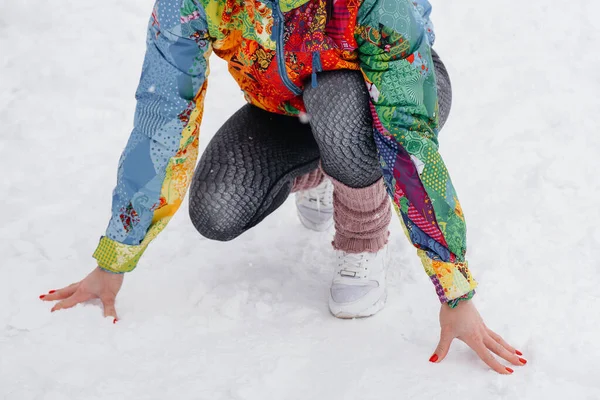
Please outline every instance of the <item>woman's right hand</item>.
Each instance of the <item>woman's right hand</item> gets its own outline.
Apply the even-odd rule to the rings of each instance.
[[[92,299],[99,298],[103,305],[105,317],[112,316],[115,322],[118,320],[115,305],[115,300],[123,282],[124,274],[114,274],[97,267],[81,281],[70,285],[60,290],[52,290],[46,295],[41,295],[40,298],[44,301],[53,301],[60,300],[51,310],[52,312],[73,307],[78,304]]]

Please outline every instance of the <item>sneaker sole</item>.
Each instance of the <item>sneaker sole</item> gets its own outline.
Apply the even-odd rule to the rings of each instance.
[[[331,305],[331,303],[329,307],[331,314],[335,317],[339,319],[350,319],[365,318],[373,316],[384,308],[387,300],[387,289],[382,296],[372,305],[365,309],[359,312],[350,312],[342,310],[336,311],[333,310]]]

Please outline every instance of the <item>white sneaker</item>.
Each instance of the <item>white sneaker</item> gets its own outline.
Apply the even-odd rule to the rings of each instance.
[[[298,215],[301,222],[306,228],[319,232],[327,230],[333,223],[333,186],[330,180],[325,178],[322,183],[312,189],[296,192],[296,203]]]
[[[338,318],[346,319],[366,317],[374,315],[384,307],[387,297],[386,283],[387,259],[387,245],[376,253],[364,253],[352,254],[341,251],[337,251],[337,263],[330,292],[329,307],[332,314]]]

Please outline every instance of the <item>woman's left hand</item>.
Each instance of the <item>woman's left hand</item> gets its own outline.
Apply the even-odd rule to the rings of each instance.
[[[511,346],[497,334],[488,328],[481,317],[472,301],[461,301],[456,308],[452,309],[446,303],[441,306],[440,317],[441,334],[438,346],[430,361],[438,364],[446,357],[452,341],[456,338],[464,342],[475,351],[480,358],[491,368],[501,374],[513,374],[513,370],[501,364],[494,356],[492,352],[516,366],[524,366],[528,361],[521,357],[522,353]]]

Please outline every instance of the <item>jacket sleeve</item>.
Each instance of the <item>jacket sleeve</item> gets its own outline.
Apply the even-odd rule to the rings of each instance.
[[[356,34],[362,71],[370,92],[374,122],[374,134],[380,157],[385,184],[400,218],[406,234],[416,248],[427,274],[432,281],[440,301],[453,307],[461,300],[473,296],[476,283],[469,271],[466,259],[466,227],[463,213],[446,167],[438,150],[438,108],[436,80],[431,54],[430,37],[427,33],[428,17],[418,12],[418,5],[406,0],[365,0],[361,6]]]
[[[430,19],[430,16],[432,11],[432,7],[428,0],[413,0],[414,7],[418,17],[417,20],[421,25],[426,35],[430,45],[433,46],[435,41],[435,36],[433,24]]]
[[[133,270],[145,249],[167,224],[179,207],[191,181],[198,153],[198,137],[208,76],[208,60],[211,50],[205,13],[194,0],[157,0],[148,27],[147,48],[136,96],[137,103],[132,133],[119,161],[116,186],[113,193],[111,218],[106,232],[93,255],[101,268],[112,272],[121,273]]]

